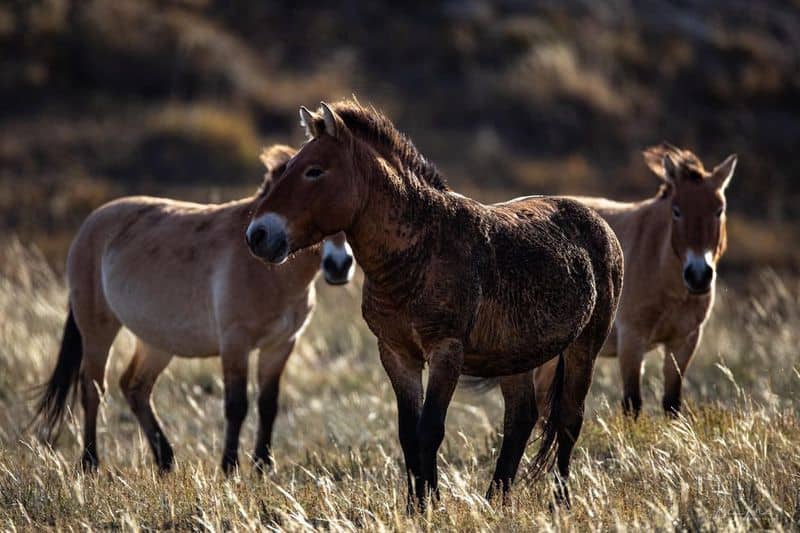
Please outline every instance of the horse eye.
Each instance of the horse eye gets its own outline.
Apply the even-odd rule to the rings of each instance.
[[[674,219],[680,219],[681,217],[681,211],[679,207],[675,205],[673,206],[672,207],[672,214]]]
[[[720,219],[724,212],[724,207],[720,207],[717,211],[716,213],[716,217]]]
[[[320,177],[324,172],[321,168],[317,167],[312,167],[307,170],[306,169],[305,176],[307,178],[314,179]]]

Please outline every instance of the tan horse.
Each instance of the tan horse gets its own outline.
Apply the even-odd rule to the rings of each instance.
[[[246,234],[254,254],[276,264],[293,252],[310,246],[331,232],[344,231],[365,274],[362,306],[365,320],[379,341],[380,357],[397,396],[400,438],[408,475],[409,504],[413,505],[413,492],[422,506],[429,492],[437,494],[437,452],[444,436],[446,413],[460,375],[503,376],[504,391],[516,388],[520,372],[529,371],[557,355],[560,362],[556,373],[549,418],[534,471],[545,469],[555,444],[561,480],[567,478],[571,453],[582,424],[584,398],[590,385],[594,360],[611,327],[622,285],[622,252],[611,228],[593,211],[570,199],[536,198],[491,207],[451,192],[438,172],[383,114],[350,101],[324,106],[319,114],[300,109],[310,139],[289,162],[285,172],[258,207]],[[504,442],[492,483],[508,490],[536,419],[536,406],[532,395],[506,405]],[[430,372],[423,400],[422,371],[427,363]],[[557,496],[568,503],[566,485],[558,484]]]
[[[618,356],[623,384],[623,405],[626,412],[638,415],[642,404],[640,386],[643,357],[650,350],[660,345],[665,347],[663,408],[668,414],[680,411],[682,380],[700,340],[703,328],[713,305],[717,264],[726,248],[725,191],[734,173],[737,159],[733,154],[709,172],[693,153],[665,144],[647,149],[644,154],[648,166],[664,182],[656,197],[634,203],[622,203],[599,198],[578,198],[581,202],[597,210],[616,232],[625,254],[625,282],[614,328],[600,355]],[[537,370],[536,389],[542,402],[556,365],[555,361]]]
[[[248,354],[254,349],[260,349],[258,367],[260,424],[253,457],[258,467],[271,464],[270,438],[277,409],[280,375],[298,337],[308,321],[315,302],[313,283],[322,263],[326,279],[333,284],[347,283],[355,267],[343,235],[296,254],[286,265],[270,268],[251,256],[242,236],[255,204],[267,193],[274,177],[280,175],[295,149],[278,145],[265,150],[261,158],[269,169],[257,196],[219,205],[204,205],[150,197],[129,197],[108,203],[90,214],[70,247],[67,264],[70,309],[56,366],[39,403],[38,418],[48,439],[56,436],[66,407],[79,381],[85,418],[82,464],[86,469],[97,469],[96,421],[100,396],[105,389],[105,374],[110,345],[123,325],[137,337],[135,355],[120,381],[125,396],[146,435],[160,469],[167,472],[173,465],[173,452],[150,402],[155,382],[175,354],[184,357],[206,357],[221,354],[225,389],[226,436],[222,467],[226,474],[238,464],[239,432],[247,411]]]

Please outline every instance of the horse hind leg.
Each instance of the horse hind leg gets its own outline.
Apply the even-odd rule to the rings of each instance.
[[[120,386],[129,405],[145,434],[156,461],[160,472],[165,473],[172,469],[174,458],[174,454],[171,446],[162,429],[151,402],[152,390],[159,376],[167,366],[172,358],[171,354],[148,345],[137,339],[137,344],[134,356],[120,379]]]
[[[566,350],[563,359],[563,367],[562,388],[560,398],[551,408],[557,409],[556,432],[557,447],[556,462],[557,467],[555,497],[556,502],[569,507],[570,503],[567,481],[569,476],[571,454],[582,428],[585,400],[591,384],[595,360],[611,328],[616,308],[616,298],[612,296],[604,299],[599,298],[593,314],[588,324],[576,340]],[[559,373],[557,368],[556,379]]]
[[[95,471],[99,464],[99,459],[96,432],[100,399],[106,388],[105,374],[110,348],[121,326],[119,322],[108,309],[95,309],[91,312],[86,312],[83,304],[73,300],[72,304],[76,322],[81,332],[83,345],[83,353],[80,377],[81,402],[84,413],[83,446],[81,465],[85,471]]]
[[[509,491],[517,472],[520,461],[527,445],[528,440],[538,417],[538,412],[535,399],[533,371],[501,378],[500,385],[505,405],[502,445],[491,484],[486,494],[486,499],[491,500],[496,490],[501,488],[504,500]]]

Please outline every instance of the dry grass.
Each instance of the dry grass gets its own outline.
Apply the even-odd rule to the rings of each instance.
[[[686,418],[668,423],[656,409],[660,360],[650,358],[645,372],[647,412],[634,424],[620,416],[614,361],[600,362],[584,430],[574,456],[574,508],[570,513],[548,511],[549,491],[544,481],[518,488],[509,507],[491,506],[482,499],[497,453],[502,406],[497,392],[478,398],[459,392],[449,412],[447,437],[441,453],[443,500],[423,516],[407,517],[392,393],[375,354],[375,344],[360,318],[357,286],[344,289],[321,287],[321,306],[284,379],[282,409],[276,426],[275,445],[279,471],[265,479],[254,478],[246,465],[240,475],[227,481],[218,470],[223,426],[219,361],[175,361],[158,385],[154,401],[177,450],[177,472],[159,479],[145,442],[115,383],[132,349],[129,336],[122,335],[115,346],[100,424],[101,471],[87,478],[76,469],[78,450],[74,422],[54,452],[19,430],[31,414],[26,390],[43,379],[53,364],[64,313],[65,291],[62,282],[49,271],[39,255],[13,242],[0,247],[0,499],[0,528],[11,530],[54,529],[319,529],[454,530],[611,529],[706,530],[795,529],[800,518],[800,423],[798,419],[800,279],[785,280],[768,271],[754,276],[742,290],[721,289],[717,311],[688,380],[689,407]],[[243,437],[244,453],[252,446],[256,418],[250,414]]]

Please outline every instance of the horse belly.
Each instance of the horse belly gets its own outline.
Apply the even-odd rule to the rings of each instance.
[[[512,314],[506,309],[493,303],[483,303],[480,308],[475,324],[469,338],[469,346],[465,353],[464,374],[485,377],[500,376],[526,372],[535,368],[563,352],[578,336],[588,320],[588,314],[579,308],[567,319],[550,315],[545,308]]]
[[[170,275],[134,275],[129,272],[122,272],[113,264],[104,264],[103,275],[103,289],[108,305],[122,324],[145,343],[173,354],[188,357],[204,357],[219,354],[219,345],[210,291],[210,282],[205,279],[198,279],[197,271],[185,271],[182,276],[170,279]]]
[[[539,356],[534,356],[527,352],[511,353],[497,353],[475,352],[470,351],[465,353],[462,371],[463,375],[485,378],[489,378],[513,375],[527,372],[544,364],[553,357]]]

